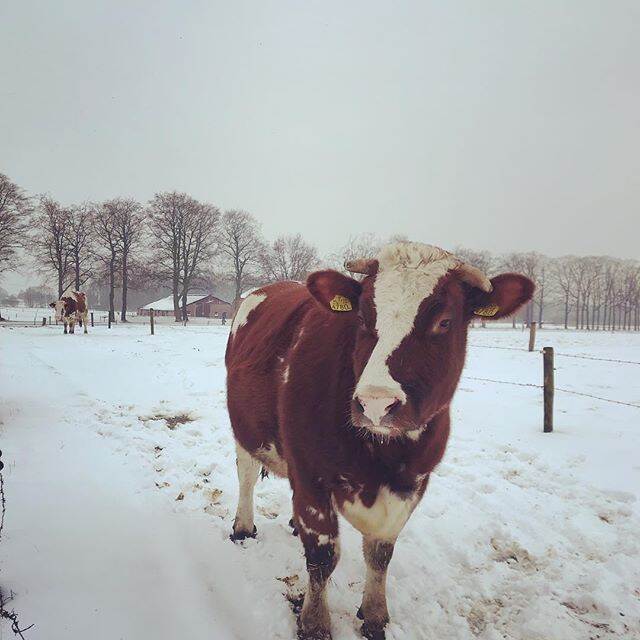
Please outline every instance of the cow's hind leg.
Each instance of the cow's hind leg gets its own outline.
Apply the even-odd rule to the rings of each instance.
[[[233,532],[230,537],[231,540],[236,541],[256,536],[256,529],[254,523],[254,510],[253,499],[254,489],[261,467],[261,463],[252,457],[249,452],[236,442],[236,446],[237,456],[236,460],[239,485],[239,495],[237,511],[233,526]]]
[[[88,332],[87,325],[87,321],[88,315],[89,314],[85,313],[82,320],[81,325],[84,329],[84,334],[87,334]]]
[[[366,578],[362,604],[357,615],[364,621],[362,627],[362,635],[369,640],[384,640],[385,636],[384,628],[389,620],[386,596],[386,587],[387,569],[394,550],[394,541],[376,539],[364,536],[363,541],[363,549],[366,566]]]

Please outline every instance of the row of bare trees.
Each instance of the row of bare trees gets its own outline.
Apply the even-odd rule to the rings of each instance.
[[[109,311],[113,321],[115,317],[115,291],[119,291],[121,321],[126,321],[129,289],[150,286],[166,286],[171,290],[176,321],[185,319],[189,292],[196,288],[207,288],[213,280],[230,284],[235,303],[247,287],[280,279],[302,279],[319,263],[317,250],[299,235],[282,236],[270,243],[263,238],[259,224],[249,212],[234,209],[222,212],[212,204],[200,202],[186,193],[174,192],[157,193],[146,205],[125,197],[103,202],[64,206],[49,196],[30,198],[3,174],[0,178],[0,252],[2,268],[13,268],[20,248],[24,248],[42,277],[54,278],[59,298],[70,288],[80,290],[88,281],[108,287]]]
[[[604,256],[574,256],[570,255],[552,258],[536,252],[512,253],[502,256],[493,256],[487,252],[470,252],[460,248],[457,253],[464,259],[490,273],[507,270],[522,273],[532,279],[536,284],[535,298],[524,311],[524,320],[527,324],[534,320],[541,325],[545,322],[557,322],[567,328],[572,327],[577,329],[640,330],[640,262],[633,260],[625,260]]]
[[[126,321],[129,289],[166,286],[172,292],[175,320],[185,320],[189,292],[195,289],[211,289],[213,282],[224,287],[236,304],[245,288],[285,279],[302,280],[315,268],[329,266],[340,269],[347,258],[375,256],[383,241],[371,232],[352,237],[337,253],[324,260],[320,259],[317,249],[298,234],[281,236],[270,242],[266,241],[255,218],[248,212],[234,209],[222,212],[212,204],[201,202],[187,194],[173,191],[157,193],[147,204],[124,198],[66,207],[48,196],[32,199],[8,178],[0,173],[0,271],[14,266],[21,247],[26,250],[43,276],[54,277],[59,297],[72,286],[79,290],[86,282],[99,283],[108,287],[109,311],[114,318],[115,293],[118,289],[121,305],[121,319]],[[522,313],[523,322],[552,322],[581,329],[640,329],[640,262],[601,256],[567,256],[553,258],[534,252],[499,255],[459,247],[455,251],[461,258],[490,275],[503,271],[522,272],[536,283],[535,298]],[[405,239],[400,235],[384,241]]]

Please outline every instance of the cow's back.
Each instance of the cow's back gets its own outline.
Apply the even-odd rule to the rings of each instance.
[[[228,342],[225,359],[227,371],[227,399],[230,416],[236,438],[249,452],[274,442],[279,447],[277,412],[278,385],[285,373],[285,357],[298,333],[305,316],[315,303],[304,284],[292,282],[282,282],[258,289],[245,298],[234,317]]]

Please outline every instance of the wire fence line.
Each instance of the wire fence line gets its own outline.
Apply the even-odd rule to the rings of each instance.
[[[517,386],[524,387],[532,387],[542,389],[543,387],[542,385],[530,383],[523,383],[512,381],[506,381],[487,378],[479,377],[468,376],[464,375],[462,379],[469,380],[480,381],[487,382]]]
[[[617,363],[625,364],[640,365],[640,361],[632,361],[619,359],[603,358],[595,357],[591,356],[568,354],[560,353],[556,352],[555,356],[565,357],[599,361]]]
[[[640,404],[632,403],[603,397],[559,387],[555,387],[555,391],[566,393],[583,397],[586,397],[602,401],[620,405],[632,407],[640,409]],[[488,378],[469,376],[462,376],[462,380],[470,380],[510,385],[514,386],[535,388],[540,389],[544,389],[543,385],[531,383],[523,383],[512,381],[507,381]]]
[[[607,358],[603,358],[591,356],[572,354],[561,353],[555,352],[555,356],[570,358],[582,359],[606,362],[636,365],[640,365],[640,361],[634,361],[619,359]],[[519,351],[529,353],[528,349],[519,347],[510,347],[494,345],[477,345],[471,344],[470,347],[475,348],[495,349]],[[541,353],[541,350],[536,350],[535,353]]]

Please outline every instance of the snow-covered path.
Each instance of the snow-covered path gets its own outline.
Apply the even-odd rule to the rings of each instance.
[[[88,336],[62,336],[56,328],[0,329],[0,422],[8,510],[0,558],[0,585],[17,593],[13,603],[24,624],[35,623],[28,639],[261,638],[294,639],[295,623],[283,593],[302,589],[304,562],[298,541],[289,534],[290,496],[286,481],[270,479],[257,485],[258,538],[235,547],[228,540],[236,493],[234,454],[224,402],[223,354],[228,327],[164,327],[152,338],[142,326],[97,328]],[[557,397],[556,434],[540,433],[540,402],[537,390],[463,380],[455,401],[453,433],[447,454],[432,481],[427,495],[400,538],[390,570],[390,640],[413,639],[555,640],[601,638],[640,638],[640,521],[636,499],[640,486],[640,410],[570,397]],[[359,538],[346,523],[342,528],[342,559],[329,587],[335,640],[359,638],[356,610],[364,580]],[[558,362],[558,376],[578,389],[635,402],[640,400],[640,378],[635,371],[576,361]],[[466,375],[539,383],[540,372],[536,353],[470,348]],[[603,336],[548,332],[543,339],[565,351],[640,360],[640,335]],[[520,332],[478,331],[472,334],[473,345],[520,345]],[[0,625],[0,639],[11,635]]]
[[[62,358],[49,361],[37,346],[29,350],[23,342],[8,341],[5,331],[2,352],[2,443],[8,464],[5,474],[8,511],[2,557],[2,589],[17,592],[15,604],[23,624],[36,623],[27,637],[52,640],[76,638],[155,638],[255,637],[260,629],[243,613],[253,602],[224,550],[226,543],[204,516],[176,514],[157,493],[145,491],[145,478],[134,451],[126,460],[95,432],[95,412],[89,394],[93,383],[84,374],[93,367],[92,361],[65,363]],[[0,628],[0,638],[12,636],[6,628]]]

